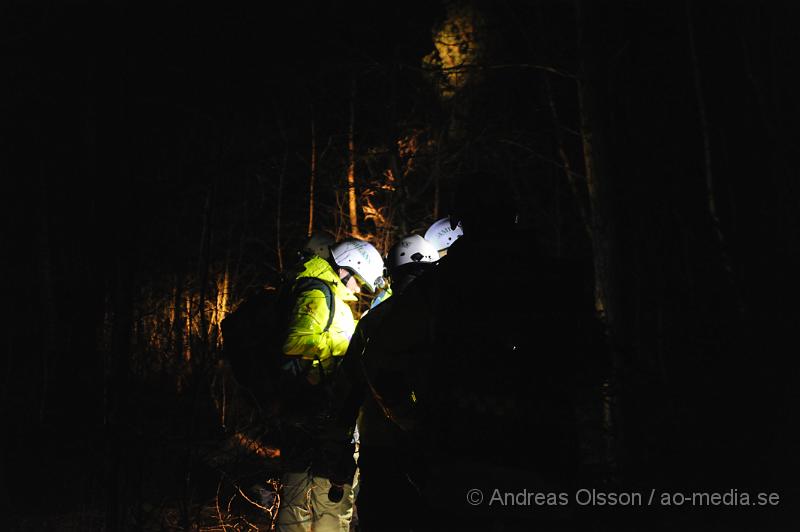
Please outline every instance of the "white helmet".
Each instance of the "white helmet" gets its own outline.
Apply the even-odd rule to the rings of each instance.
[[[401,266],[411,263],[429,262],[433,262],[439,259],[438,251],[436,247],[420,235],[410,235],[402,239],[392,246],[387,257],[388,267],[390,272]]]
[[[326,260],[330,258],[330,246],[335,245],[335,239],[326,233],[314,232],[304,246],[303,250],[314,254]]]
[[[445,250],[454,242],[464,234],[460,220],[455,229],[451,229],[450,216],[438,220],[431,225],[425,233],[424,238],[432,244],[439,251]]]
[[[365,241],[350,239],[337,244],[330,248],[332,259],[336,266],[349,269],[373,292],[384,284],[383,275],[384,264],[381,255],[373,245]]]

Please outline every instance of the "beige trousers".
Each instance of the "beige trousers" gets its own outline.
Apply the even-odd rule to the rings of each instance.
[[[278,532],[348,532],[353,512],[354,495],[352,486],[345,484],[344,489],[344,497],[337,503],[330,502],[327,495],[331,485],[329,479],[313,476],[308,472],[302,473],[285,473],[282,478],[282,486],[280,494],[280,505],[276,522],[276,528]]]

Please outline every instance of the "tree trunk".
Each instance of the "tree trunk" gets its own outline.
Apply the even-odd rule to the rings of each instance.
[[[317,158],[316,133],[315,122],[313,116],[313,110],[312,108],[311,131],[311,149],[309,195],[309,210],[307,236],[310,238],[313,232],[314,214],[314,191],[316,174]]]
[[[207,319],[205,309],[205,305],[207,294],[207,289],[212,240],[212,216],[213,194],[214,185],[210,184],[204,208],[203,225],[201,237],[199,272],[199,303],[200,339],[200,355],[193,362],[198,366],[204,363],[207,358],[209,344],[208,339],[208,334]]]
[[[708,118],[703,93],[701,76],[694,35],[694,23],[692,13],[691,2],[687,0],[686,7],[688,33],[694,85],[703,142],[704,168],[708,212],[710,217],[714,234],[717,242],[720,260],[733,294],[740,316],[744,315],[745,309],[727,247],[727,243],[722,228],[721,222],[718,214],[714,189],[714,181]],[[762,116],[767,111],[763,109]]]
[[[580,129],[589,203],[588,219],[593,253],[595,280],[595,304],[598,312],[606,324],[613,344],[621,343],[620,296],[615,275],[617,264],[616,234],[612,213],[610,186],[611,175],[607,169],[608,153],[604,141],[608,134],[607,123],[609,110],[600,91],[608,84],[603,78],[606,68],[603,64],[600,36],[597,21],[600,17],[597,11],[604,8],[591,2],[576,0],[579,59],[578,96],[580,119]],[[608,440],[607,459],[611,465],[615,464],[619,455],[621,439],[614,384],[617,380],[621,362],[618,358],[616,350],[613,350],[611,385],[604,386],[604,415]]]
[[[356,83],[354,78],[351,87],[350,109],[349,116],[348,141],[348,168],[347,172],[348,188],[348,206],[350,229],[351,236],[360,237],[358,225],[357,210],[357,203],[355,183],[355,162],[356,158],[354,133],[355,125],[355,111]]]
[[[443,128],[437,133],[436,144],[436,152],[434,164],[434,194],[433,217],[435,221],[439,219],[441,199],[441,171],[443,152],[443,144],[445,136]]]
[[[281,168],[279,176],[277,197],[276,220],[276,245],[278,265],[278,270],[281,274],[284,270],[283,261],[281,232],[282,216],[282,206],[285,177],[287,168],[289,148],[288,142],[285,147]]]
[[[184,281],[181,274],[176,274],[173,290],[171,317],[171,327],[172,331],[170,344],[171,352],[178,360],[183,356],[184,343],[183,340],[183,317],[182,308]]]
[[[574,197],[582,224],[587,236],[591,237],[591,231],[589,219],[587,212],[585,194],[577,180],[567,153],[565,141],[561,122],[559,117],[550,79],[548,72],[543,72],[542,75],[547,103],[551,115],[558,154],[562,164],[566,178]]]

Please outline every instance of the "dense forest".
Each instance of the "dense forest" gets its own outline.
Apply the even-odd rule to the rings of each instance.
[[[234,3],[83,1],[66,2],[9,2],[0,8],[3,46],[2,151],[3,264],[8,285],[0,408],[2,440],[0,503],[7,526],[20,530],[247,530],[258,510],[236,495],[240,471],[271,479],[265,460],[273,450],[260,445],[241,413],[221,355],[220,323],[254,288],[277,284],[311,231],[367,239],[384,253],[395,240],[448,214],[459,174],[479,166],[512,183],[522,223],[535,231],[535,240],[521,243],[551,256],[574,258],[592,265],[597,310],[606,327],[614,365],[602,391],[604,449],[596,458],[609,483],[628,488],[779,493],[781,504],[767,508],[720,507],[700,525],[695,512],[643,512],[634,528],[642,530],[790,530],[797,503],[797,352],[800,184],[791,166],[796,149],[798,5],[794,2],[582,0]],[[501,262],[480,266],[496,293],[496,312],[513,306],[526,272],[507,272]]]

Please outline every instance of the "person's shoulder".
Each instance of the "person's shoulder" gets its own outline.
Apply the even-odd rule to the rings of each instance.
[[[364,315],[363,315],[359,321],[358,326],[363,330],[369,329],[375,326],[384,319],[385,316],[390,313],[392,307],[396,296],[383,301],[378,305],[372,308]]]
[[[442,284],[445,278],[441,274],[439,266],[437,265],[418,277],[401,291],[377,306],[376,310],[386,305],[384,313],[423,312],[430,305],[436,294],[444,288]]]
[[[313,277],[301,277],[294,282],[291,288],[291,297],[298,301],[308,301],[308,302],[325,300],[331,308],[338,297],[335,289],[326,280]]]
[[[293,284],[293,291],[297,291],[304,292],[316,289],[324,293],[325,289],[323,285],[338,299],[345,301],[354,301],[357,299],[340,281],[338,276],[328,261],[320,257],[315,255],[304,264],[304,268],[297,275]]]

